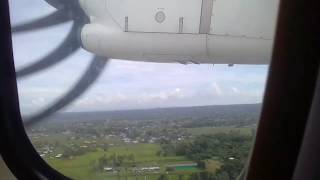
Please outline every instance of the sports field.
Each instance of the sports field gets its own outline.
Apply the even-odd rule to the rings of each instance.
[[[194,163],[182,156],[157,156],[156,153],[160,149],[160,145],[156,144],[132,144],[130,145],[124,145],[117,147],[112,147],[105,151],[99,149],[95,152],[91,152],[80,156],[77,156],[71,159],[46,159],[48,163],[59,171],[68,176],[74,179],[78,180],[98,179],[96,180],[105,179],[116,180],[120,179],[145,180],[145,178],[151,180],[156,180],[160,174],[166,174],[169,178],[171,180],[179,179],[177,177],[182,175],[186,177],[190,174],[201,170],[195,167],[184,167],[178,168],[174,171],[167,172],[166,169],[167,165],[173,164]],[[135,164],[139,167],[157,166],[161,168],[159,172],[147,172],[143,174],[137,175],[131,172],[131,167],[123,167],[118,173],[97,171],[93,170],[93,168],[98,159],[103,156],[108,156],[114,154],[123,155],[133,154],[135,158]],[[217,160],[210,163],[214,163],[216,164],[215,168],[219,168],[220,164]]]

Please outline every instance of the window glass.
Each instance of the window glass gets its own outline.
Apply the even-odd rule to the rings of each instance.
[[[103,5],[97,0],[91,2],[84,0],[80,1],[80,5],[60,6],[54,3],[55,8],[44,1],[12,0],[10,4],[14,54],[19,94],[20,106],[28,135],[39,154],[47,163],[62,173],[74,179],[85,180],[89,179],[164,180],[233,180],[243,176],[253,143],[259,118],[271,53],[277,4],[275,0],[266,3],[256,0],[242,0],[252,5],[244,16],[237,16],[246,8],[243,4],[231,7],[230,2],[215,4],[209,0],[174,1],[145,1],[109,0]],[[62,12],[69,12],[31,25],[31,31],[16,26],[58,11],[57,7]],[[234,20],[241,21],[241,27],[235,27]],[[246,16],[256,16],[252,24]],[[263,7],[268,7],[269,11],[257,11]],[[53,52],[51,60],[48,55]],[[40,24],[46,27],[37,28]],[[216,21],[218,28],[214,27]],[[259,16],[264,22],[259,21]]]

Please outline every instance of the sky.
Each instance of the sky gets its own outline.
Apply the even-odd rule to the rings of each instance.
[[[266,78],[268,69],[268,65],[236,65],[232,67],[225,65],[193,65],[171,64],[136,62],[120,60],[111,60],[102,75],[94,85],[82,96],[62,111],[94,111],[166,107],[189,106],[234,104],[240,104],[259,103],[262,101]],[[40,111],[65,93],[75,84],[89,64],[92,57],[92,54],[84,50],[79,50],[74,54],[58,64],[49,69],[18,80],[18,85],[20,104],[22,114],[32,114]],[[34,62],[58,46],[67,34],[71,26],[70,22],[50,28],[43,29],[26,33],[13,35],[13,42],[15,62],[16,69],[20,69],[30,63]],[[10,0],[11,18],[11,23],[14,25],[42,16],[54,11],[54,9],[41,0]]]

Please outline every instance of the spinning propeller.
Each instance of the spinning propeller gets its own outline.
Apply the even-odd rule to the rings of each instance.
[[[31,64],[21,69],[17,70],[16,74],[19,79],[30,75],[37,72],[42,71],[62,61],[77,50],[81,48],[81,42],[78,34],[83,25],[89,21],[88,18],[81,8],[77,0],[44,0],[50,5],[54,7],[57,10],[51,14],[35,20],[12,27],[13,34],[36,30],[53,26],[66,22],[73,21],[73,24],[71,29],[67,36],[59,46],[47,55]],[[68,105],[84,93],[97,79],[101,75],[103,70],[106,66],[108,59],[96,56],[94,56],[91,63],[79,80],[70,90],[57,100],[43,110],[33,115],[28,118],[24,119],[25,126],[29,127],[60,110]]]

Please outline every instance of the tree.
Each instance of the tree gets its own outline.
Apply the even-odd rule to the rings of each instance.
[[[203,161],[198,161],[197,163],[197,167],[201,169],[205,169],[206,167],[206,163],[202,160]]]
[[[230,131],[227,133],[220,133],[208,135],[201,135],[190,141],[181,142],[177,144],[172,143],[166,144],[161,144],[162,151],[164,155],[172,153],[172,152],[177,155],[184,155],[190,159],[198,163],[198,167],[205,170],[205,165],[204,160],[214,158],[218,158],[221,163],[223,164],[216,174],[219,180],[236,179],[239,175],[247,160],[253,139],[252,135],[243,134],[239,131]],[[205,174],[195,174],[190,176],[190,180],[197,180],[201,176],[201,180],[214,179],[211,174]]]
[[[166,171],[171,172],[175,170],[175,168],[170,166],[168,166],[167,168],[166,166]]]
[[[156,153],[157,156],[161,156],[162,152],[161,150],[158,150]]]
[[[163,174],[161,174],[158,178],[157,180],[169,180],[167,176]]]
[[[193,173],[189,176],[189,180],[217,180],[219,179],[215,179],[215,178],[214,174],[210,173],[206,171],[202,171],[204,172],[199,172]]]
[[[184,180],[184,175],[180,174],[178,176],[178,180]]]
[[[108,162],[108,160],[106,156],[104,155],[98,159],[98,166],[101,171],[102,171],[105,166],[107,166]]]
[[[135,157],[134,154],[129,154],[131,155],[127,155],[129,156],[127,157],[129,161],[130,161],[134,162],[135,161]]]
[[[105,151],[107,151],[109,147],[109,145],[107,144],[103,144],[101,148]]]
[[[225,180],[226,179],[236,179],[239,175],[244,166],[244,161],[243,164],[240,160],[236,159],[233,159],[235,160],[231,160],[225,161],[225,162],[221,167],[216,173],[219,176],[223,176]],[[229,178],[226,178],[227,177]]]
[[[219,173],[214,176],[213,180],[231,180],[229,176],[226,172],[221,172],[223,173]]]

